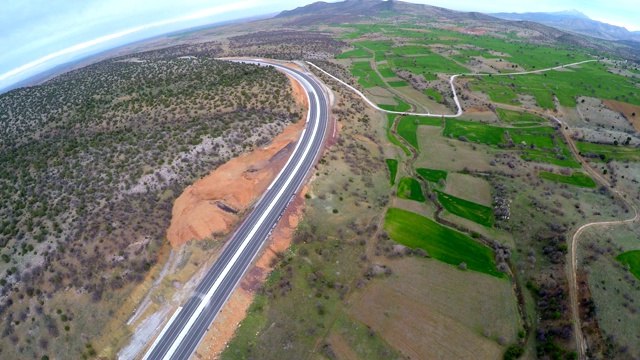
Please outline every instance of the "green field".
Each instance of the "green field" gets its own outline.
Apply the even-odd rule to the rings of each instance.
[[[478,243],[466,235],[441,225],[430,219],[408,211],[396,208],[390,208],[387,212],[385,219],[385,229],[393,240],[408,247],[424,249],[433,258],[455,266],[465,262],[468,269],[476,271],[497,277],[504,277],[504,274],[496,269],[492,250]]]
[[[423,202],[426,200],[424,196],[420,182],[412,178],[408,177],[403,177],[398,184],[397,195],[399,198],[421,202]]]
[[[597,187],[595,181],[585,173],[578,172],[574,172],[571,176],[569,176],[541,171],[539,174],[541,178],[562,183],[579,186],[582,187],[593,188]]]
[[[495,145],[506,142],[506,138],[504,134],[505,129],[503,128],[467,121],[451,119],[447,119],[444,131],[444,136],[451,136],[456,139],[462,136],[465,137],[470,141],[490,144]]]
[[[440,191],[436,191],[438,194],[438,199],[440,203],[448,212],[475,222],[484,226],[491,227],[493,226],[495,220],[492,208],[469,201],[445,193]]]
[[[493,101],[508,104],[513,103],[518,94],[529,94],[534,96],[539,106],[548,109],[554,109],[553,95],[557,97],[560,105],[567,107],[575,107],[577,96],[588,96],[621,101],[633,104],[640,105],[640,93],[634,82],[628,78],[609,73],[603,63],[586,63],[570,71],[550,71],[539,74],[522,75],[511,78],[503,76],[485,76],[474,79],[470,84],[473,91],[485,91]]]
[[[412,146],[416,149],[419,150],[417,135],[416,131],[417,131],[419,125],[438,126],[442,126],[442,121],[438,118],[428,117],[412,116],[411,115],[402,117],[398,124],[397,129],[397,133],[403,138]]]
[[[445,180],[446,180],[447,176],[447,172],[443,170],[438,170],[422,168],[417,168],[416,171],[424,180],[435,183],[438,183],[440,179]]]
[[[397,174],[398,166],[398,160],[394,159],[386,159],[386,163],[388,167],[390,176],[390,185],[394,186]]]
[[[366,40],[362,41],[359,41],[353,44],[356,46],[360,46],[368,49],[375,52],[376,51],[390,51],[393,44],[391,41],[377,41]]]
[[[509,133],[515,145],[525,144],[529,147],[533,145],[537,148],[555,149],[554,139],[556,132],[554,128],[550,127],[536,127],[538,128],[516,129],[510,129]]]
[[[398,139],[393,135],[391,131],[393,123],[397,115],[393,114],[387,114],[387,137],[391,144],[395,145],[401,148],[406,155],[410,157],[411,153],[410,150]],[[386,105],[379,105],[381,104],[377,105],[382,108]],[[391,107],[395,108],[395,106]]]
[[[619,145],[618,146],[614,145],[599,144],[577,141],[576,144],[579,150],[582,155],[595,154],[599,155],[599,158],[592,158],[593,161],[606,161],[610,159],[621,161],[625,161],[627,160],[636,162],[640,160],[640,149],[632,147]]]
[[[398,80],[400,81],[392,81],[388,82],[388,85],[392,87],[405,87],[409,85],[408,83],[403,80]]]
[[[469,70],[460,66],[448,59],[440,55],[433,53],[429,53],[427,49],[427,55],[422,55],[411,57],[405,57],[398,55],[387,56],[387,59],[392,66],[393,67],[410,71],[415,74],[424,74],[428,81],[436,78],[432,74],[438,73],[453,74],[470,72]],[[428,77],[425,75],[431,75]]]
[[[376,72],[371,68],[371,64],[367,61],[362,61],[358,62],[353,62],[350,71],[352,75],[358,78],[358,83],[365,88],[369,88],[377,86],[384,87],[386,86],[384,82]]]
[[[378,70],[381,75],[385,78],[392,78],[396,77],[396,75],[391,68],[387,65],[378,65]]]
[[[426,95],[434,100],[439,103],[442,103],[443,101],[443,95],[434,89],[430,88],[424,90],[425,95]]]
[[[401,99],[397,97],[394,97],[394,99],[397,103],[396,105],[386,104],[378,104],[379,107],[385,110],[400,112],[404,112],[409,110],[411,109],[410,105],[405,102]]]
[[[356,47],[356,49],[349,51],[343,53],[336,56],[336,59],[360,58],[371,58],[372,54],[369,52],[359,47]]]
[[[557,155],[554,151],[544,150],[537,150],[527,149],[523,151],[522,159],[526,161],[531,161],[541,163],[547,163],[554,164],[559,166],[573,168],[578,169],[582,167],[580,163],[574,160],[572,156],[568,150],[562,150],[561,153]],[[563,146],[567,147],[563,142],[559,141]]]
[[[537,115],[524,112],[520,112],[499,108],[497,108],[496,111],[500,119],[505,122],[510,123],[516,127],[516,124],[531,123],[535,124],[540,123],[545,123],[546,121],[545,119]]]
[[[640,250],[635,250],[633,251],[629,251],[621,254],[616,257],[616,260],[620,261],[624,265],[628,265],[630,269],[628,270],[640,281]]]

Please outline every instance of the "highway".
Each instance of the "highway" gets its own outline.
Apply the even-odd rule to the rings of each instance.
[[[264,66],[273,66],[295,78],[305,88],[309,102],[309,108],[306,126],[289,160],[247,217],[237,229],[228,242],[219,257],[198,285],[190,299],[181,307],[174,314],[145,355],[143,359],[186,359],[190,358],[208,329],[242,278],[290,202],[304,182],[314,162],[323,142],[328,123],[328,106],[326,98],[321,88],[311,77],[300,71],[262,60],[233,60]]]

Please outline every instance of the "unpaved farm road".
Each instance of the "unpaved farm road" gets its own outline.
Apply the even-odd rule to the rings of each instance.
[[[634,217],[624,220],[596,222],[587,223],[578,228],[572,238],[569,255],[570,260],[569,277],[569,291],[572,314],[572,319],[574,326],[574,335],[579,357],[581,359],[586,359],[586,351],[587,345],[583,335],[579,310],[578,294],[577,271],[578,266],[577,261],[577,246],[580,235],[587,229],[593,227],[620,225],[636,222],[640,219],[640,214],[636,205],[630,200],[620,191],[611,187],[610,182],[594,169],[580,156],[577,147],[568,134],[569,130],[568,126],[554,117],[551,117],[561,125],[561,131],[567,142],[571,151],[574,155],[582,164],[585,169],[601,184],[602,184],[613,193],[630,206],[634,213]]]
[[[586,359],[586,342],[583,336],[579,312],[577,274],[577,246],[580,235],[587,229],[592,227],[622,225],[635,222],[640,219],[640,214],[636,205],[617,189],[612,188],[610,183],[597,171],[591,168],[587,162],[580,156],[577,147],[568,134],[569,129],[566,124],[554,117],[534,110],[520,109],[520,110],[544,116],[549,116],[560,125],[561,132],[566,140],[573,155],[594,178],[631,207],[635,217],[623,220],[595,222],[587,223],[578,228],[572,238],[569,256],[569,289],[575,340],[579,358]],[[457,110],[456,114],[442,114],[399,112],[386,110],[380,108],[357,89],[312,63],[306,62],[356,93],[372,107],[381,112],[403,115],[410,115],[430,117],[455,118],[461,116],[463,112],[454,84],[456,78],[460,76],[507,76],[535,74],[596,61],[599,60],[587,60],[540,70],[523,72],[494,74],[483,73],[475,74],[470,73],[451,75],[450,84]]]

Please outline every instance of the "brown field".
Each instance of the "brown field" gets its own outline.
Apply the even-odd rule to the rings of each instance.
[[[484,179],[465,174],[455,173],[450,173],[447,178],[445,192],[454,196],[486,206],[491,206],[492,200],[491,195],[490,184]]]
[[[605,106],[614,111],[620,112],[630,121],[631,121],[634,127],[638,131],[640,131],[640,106],[630,104],[612,100],[602,100]],[[635,114],[635,116],[632,115]]]
[[[354,318],[375,330],[393,347],[403,355],[415,359],[500,359],[506,347],[498,343],[514,343],[520,324],[516,301],[509,282],[473,272],[464,272],[438,261],[413,258],[406,258],[400,261],[394,261],[389,264],[395,274],[388,278],[372,281],[357,299],[353,301],[348,311]]]
[[[333,330],[327,340],[331,345],[338,359],[345,360],[356,360],[360,359],[357,353],[352,349],[348,343],[340,334]]]

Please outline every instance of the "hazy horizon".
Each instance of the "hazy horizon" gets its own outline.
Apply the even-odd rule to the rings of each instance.
[[[315,1],[295,0],[264,1],[250,0],[238,2],[229,0],[217,1],[215,7],[207,0],[183,0],[178,4],[171,0],[158,0],[151,3],[133,0],[90,0],[80,3],[65,1],[51,3],[44,0],[26,0],[5,5],[0,18],[0,48],[5,49],[0,61],[0,92],[19,82],[60,65],[124,45],[168,33],[216,23],[278,12],[309,4]],[[485,13],[502,12],[549,12],[576,9],[593,19],[624,27],[630,30],[640,29],[635,23],[638,13],[628,9],[634,9],[634,2],[627,0],[619,1],[614,4],[597,1],[585,3],[574,0],[548,1],[540,0],[535,3],[515,4],[511,1],[501,0],[481,5],[474,1],[461,0],[455,3],[442,0],[428,1],[411,1],[463,11],[476,11]]]

